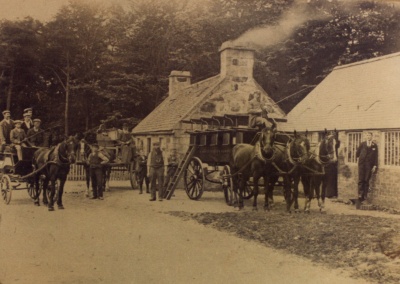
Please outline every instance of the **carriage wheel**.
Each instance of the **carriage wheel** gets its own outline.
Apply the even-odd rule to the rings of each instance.
[[[251,183],[248,181],[247,181],[244,189],[243,196],[244,199],[249,199],[254,196],[254,191],[252,183]],[[239,176],[238,183],[239,185],[241,182],[241,176]]]
[[[53,203],[56,203],[58,199],[58,195],[59,189],[58,180],[56,180],[55,185],[55,192],[53,200]],[[48,188],[46,191],[47,199],[49,201],[50,201],[50,197],[51,193]],[[39,185],[40,189],[40,193],[43,188],[43,180],[41,179]]]
[[[134,165],[136,164],[132,163],[129,166],[129,176],[130,182],[132,189],[136,189],[138,186],[136,171]]]
[[[27,190],[29,195],[33,200],[37,199],[40,195],[41,191],[41,187],[39,187],[39,192],[40,193],[36,194],[35,185],[34,179],[27,181]]]
[[[193,200],[197,200],[200,199],[203,193],[204,182],[205,180],[204,173],[201,160],[197,157],[193,157],[190,161],[186,168],[184,172],[184,176],[185,190],[189,198]]]
[[[233,184],[233,180],[231,176],[230,166],[226,165],[223,170],[223,188],[225,200],[228,206],[232,206],[234,202],[233,197],[234,197]]]
[[[4,174],[1,179],[0,186],[1,190],[1,194],[3,199],[6,204],[9,204],[11,200],[12,193],[12,189],[10,177],[6,174]]]

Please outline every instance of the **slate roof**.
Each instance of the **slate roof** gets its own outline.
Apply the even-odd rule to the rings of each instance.
[[[183,89],[175,96],[171,97],[169,96],[144,119],[132,130],[132,133],[155,132],[159,132],[172,131],[177,124],[206,96],[210,93],[215,86],[219,85],[221,80],[220,74],[197,83],[195,83]]]
[[[347,130],[380,129],[400,128],[400,52],[384,56],[337,67],[313,90],[296,106],[288,113],[287,118],[289,123],[282,127],[288,130],[295,129],[299,131],[307,130],[314,131],[329,129]]]

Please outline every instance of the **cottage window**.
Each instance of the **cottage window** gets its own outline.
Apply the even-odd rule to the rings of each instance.
[[[400,131],[393,131],[391,132],[386,132],[384,135],[384,165],[396,166],[400,166]]]
[[[355,163],[357,162],[356,153],[357,149],[362,141],[362,132],[352,132],[347,134],[347,162],[350,163]]]

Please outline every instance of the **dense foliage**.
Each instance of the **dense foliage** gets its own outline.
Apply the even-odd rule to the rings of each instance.
[[[147,115],[163,100],[168,90],[168,75],[173,70],[186,70],[192,73],[194,83],[219,73],[219,58],[218,49],[225,40],[241,40],[252,43],[257,47],[255,76],[257,81],[284,110],[288,111],[297,103],[336,66],[399,51],[400,14],[396,7],[369,1],[348,3],[335,0],[312,0],[299,2],[292,0],[132,0],[130,7],[124,9],[118,6],[96,6],[74,0],[60,10],[50,22],[43,23],[31,18],[15,21],[1,21],[0,26],[0,105],[1,109],[10,108],[15,118],[21,116],[23,107],[34,106],[34,114],[49,124],[56,122],[63,124],[70,133],[90,129],[96,126],[103,120],[125,117],[133,124]]]

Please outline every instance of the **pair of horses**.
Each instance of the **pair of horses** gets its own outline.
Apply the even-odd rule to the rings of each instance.
[[[330,135],[326,133],[321,141],[312,152],[307,135],[300,135],[295,132],[293,136],[277,132],[275,125],[270,129],[265,128],[261,130],[258,140],[255,145],[243,144],[239,144],[234,147],[232,151],[231,167],[234,174],[232,175],[234,191],[238,197],[238,205],[239,209],[243,209],[243,194],[247,183],[252,176],[253,180],[254,194],[253,210],[257,210],[257,199],[259,191],[259,178],[264,178],[265,198],[264,210],[270,210],[270,203],[273,202],[273,188],[280,175],[284,181],[284,193],[286,204],[286,209],[289,213],[293,204],[296,211],[298,210],[298,187],[301,179],[303,185],[306,199],[305,211],[309,212],[310,208],[310,204],[315,192],[317,196],[319,206],[322,210],[324,202],[326,187],[326,175],[324,171],[325,166],[329,164],[337,161],[337,133]]]

